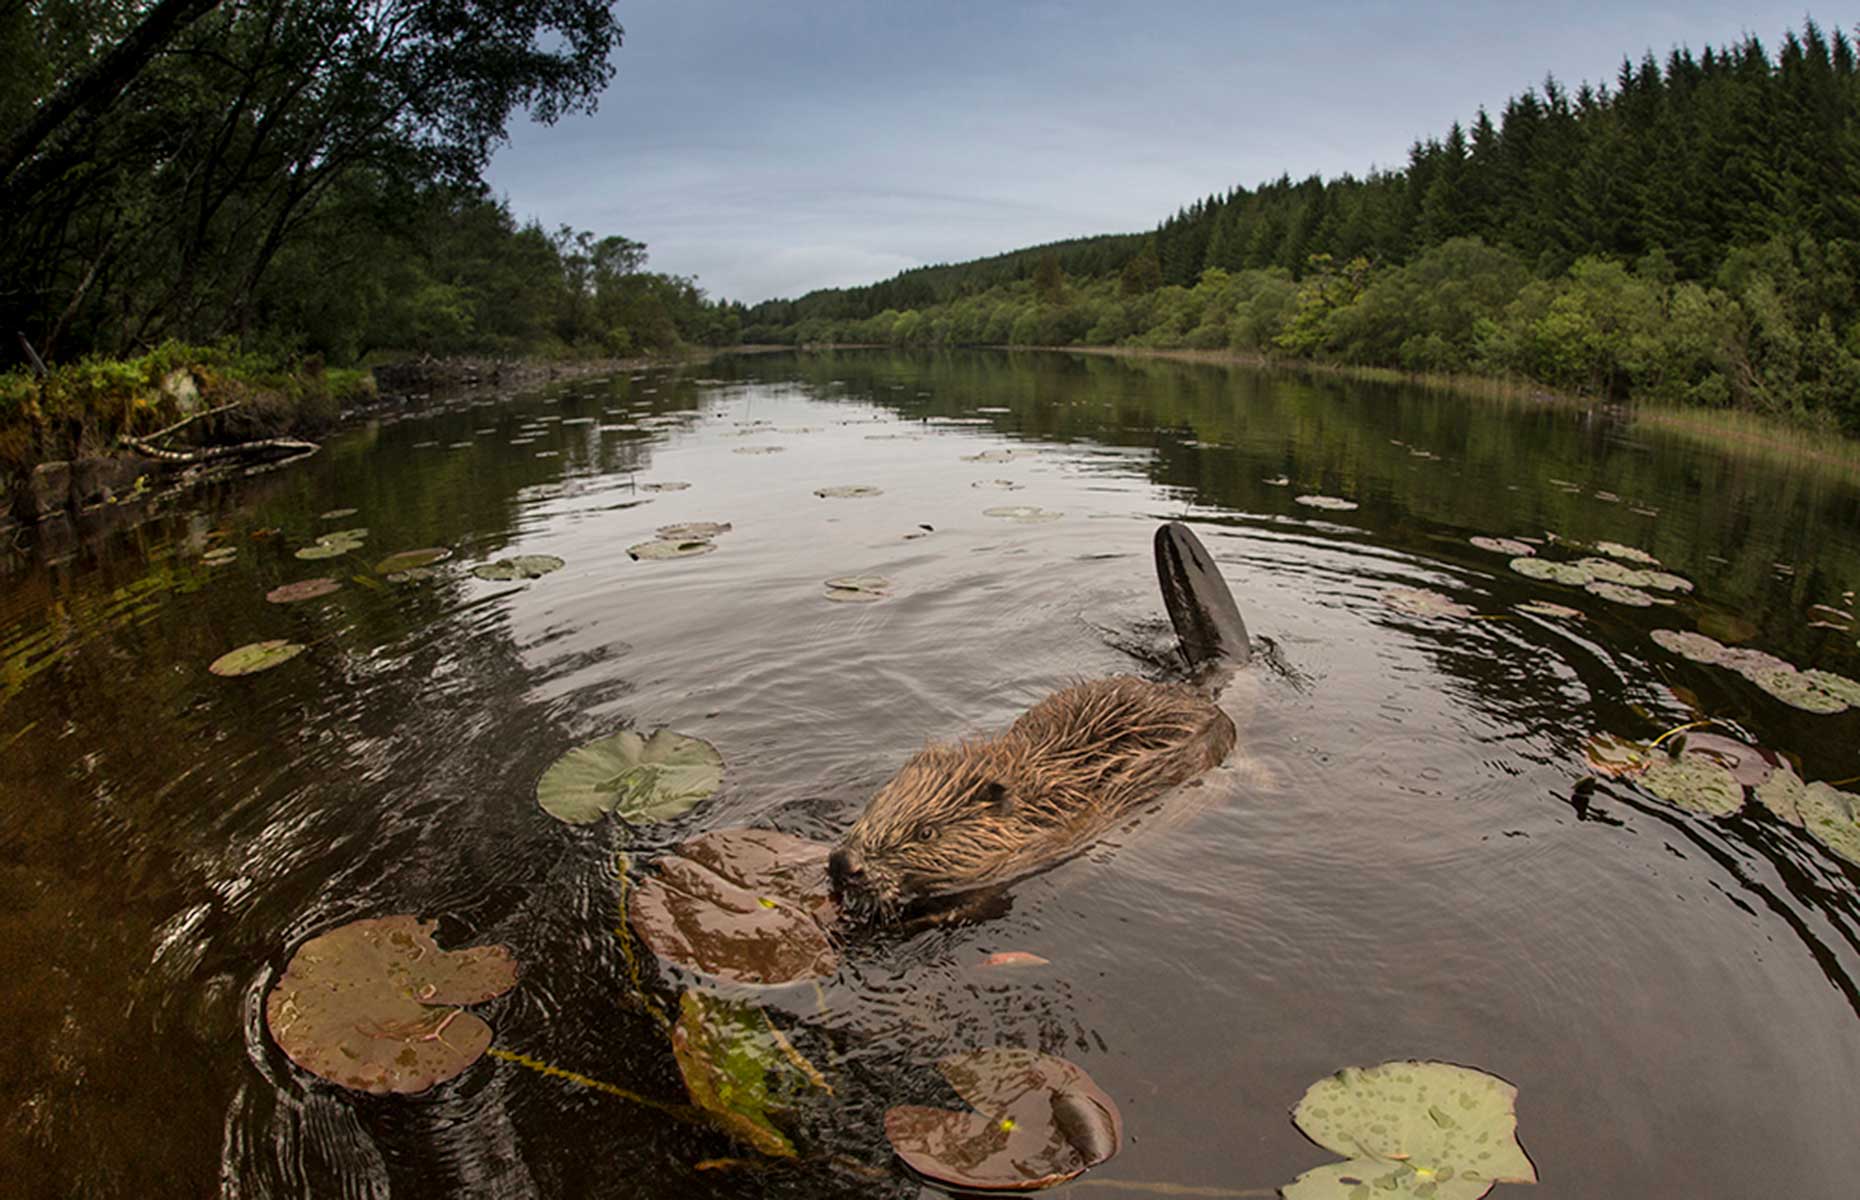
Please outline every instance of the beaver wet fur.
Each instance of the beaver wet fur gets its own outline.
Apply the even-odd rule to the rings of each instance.
[[[928,746],[914,755],[876,795],[829,858],[834,893],[849,916],[894,920],[918,905],[997,885],[1042,869],[1082,849],[1131,811],[1219,765],[1236,745],[1235,725],[1213,698],[1222,669],[1245,662],[1251,650],[1236,606],[1205,548],[1184,526],[1170,522],[1156,534],[1156,561],[1163,594],[1189,666],[1202,674],[1200,687],[1121,676],[1072,685],[1042,700],[998,736]]]

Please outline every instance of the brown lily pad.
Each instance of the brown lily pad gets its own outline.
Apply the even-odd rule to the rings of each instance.
[[[659,527],[655,532],[656,537],[662,540],[680,541],[693,540],[707,540],[731,531],[733,527],[731,523],[723,522],[687,522]]]
[[[833,919],[826,872],[827,846],[771,830],[738,828],[708,832],[685,842],[655,864],[657,872],[641,880],[628,905],[631,928],[656,955],[686,969],[736,983],[771,986],[832,974],[838,961],[825,928]]]
[[[1742,787],[1756,788],[1768,780],[1777,767],[1775,755],[1732,738],[1712,733],[1687,733],[1684,738],[1682,756],[1700,756],[1726,769]]]
[[[914,1172],[947,1185],[978,1191],[1033,1191],[1066,1182],[1115,1155],[1121,1146],[1123,1124],[1116,1105],[1081,1067],[1062,1059],[1021,1049],[994,1048],[946,1057],[936,1064],[958,1094],[976,1110],[972,1112],[917,1106],[896,1106],[885,1113],[886,1135],[896,1153]]]
[[[631,546],[627,552],[634,560],[656,560],[699,556],[713,552],[717,548],[715,543],[706,539],[665,539],[661,538]]]
[[[336,580],[325,577],[317,577],[280,586],[267,592],[266,601],[278,604],[291,603],[324,597],[340,590],[341,584]]]
[[[505,993],[517,980],[517,964],[506,947],[489,945],[443,952],[430,936],[434,924],[406,914],[356,921],[312,938],[300,947],[266,1000],[266,1024],[275,1042],[300,1068],[345,1087],[379,1094],[419,1092],[457,1075],[484,1053],[491,1040],[490,1026],[462,1008]]]
[[[1529,544],[1515,539],[1485,536],[1474,536],[1469,539],[1470,544],[1478,548],[1512,557],[1527,557],[1535,555],[1535,548]]]
[[[837,485],[816,489],[814,494],[821,498],[862,498],[882,495],[882,489],[871,485]]]
[[[1584,744],[1585,760],[1592,771],[1601,776],[1618,778],[1636,775],[1645,770],[1653,761],[1653,753],[1647,745],[1616,735],[1604,733],[1592,736]]]

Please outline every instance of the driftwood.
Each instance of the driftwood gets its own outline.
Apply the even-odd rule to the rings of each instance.
[[[185,466],[224,462],[228,460],[244,460],[275,465],[314,453],[321,447],[316,443],[290,438],[272,438],[188,451],[166,450],[152,444],[149,440],[125,435],[122,439],[123,444],[141,454],[166,464]]]

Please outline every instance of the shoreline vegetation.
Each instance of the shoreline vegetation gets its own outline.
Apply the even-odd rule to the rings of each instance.
[[[1272,180],[1197,199],[1147,233],[1071,239],[966,262],[910,269],[880,282],[761,303],[748,310],[745,336],[757,340],[878,343],[909,347],[1015,344],[1225,352],[1268,361],[1403,372],[1405,377],[1522,379],[1527,387],[1598,403],[1719,414],[1699,421],[1658,420],[1748,438],[1750,413],[1798,426],[1811,438],[1860,432],[1860,51],[1847,33],[1808,21],[1770,48],[1752,34],[1730,45],[1623,60],[1614,79],[1570,88],[1553,77],[1411,146],[1406,165],[1365,175]]]

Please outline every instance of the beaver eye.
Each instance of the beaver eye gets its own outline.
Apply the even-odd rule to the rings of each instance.
[[[923,824],[916,829],[914,835],[916,841],[925,842],[933,840],[937,832],[935,827],[930,824]]]

